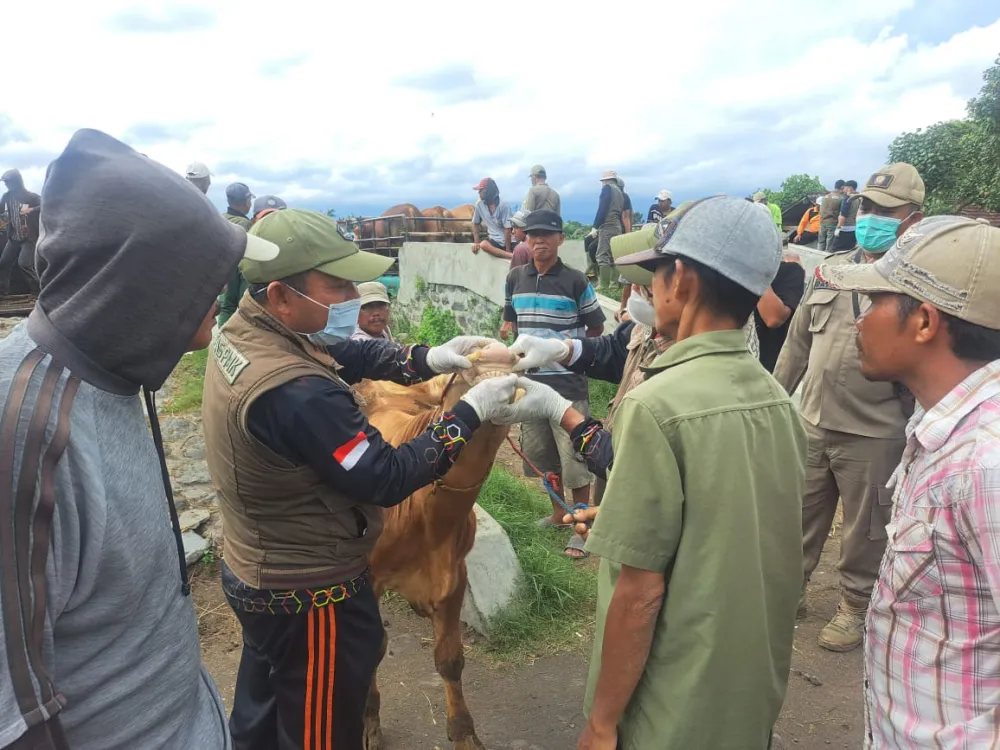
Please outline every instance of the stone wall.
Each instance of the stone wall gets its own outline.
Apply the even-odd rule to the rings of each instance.
[[[483,253],[473,254],[468,244],[444,243],[405,243],[399,252],[400,289],[396,304],[397,310],[414,323],[419,322],[421,313],[428,301],[440,309],[452,309],[461,328],[468,333],[496,335],[496,328],[491,329],[504,302],[504,289],[510,262]],[[566,265],[584,271],[587,265],[582,240],[567,240],[560,249],[560,257]],[[598,295],[607,320],[605,331],[610,332],[615,328],[614,315],[618,308],[618,301]]]
[[[458,324],[464,332],[473,335],[496,336],[500,323],[501,306],[489,299],[463,287],[444,284],[432,284],[424,282],[422,292],[406,295],[405,302],[402,290],[395,307],[397,312],[401,313],[414,324],[418,324],[425,306],[429,301],[435,308],[451,310],[454,314]],[[401,282],[401,291],[403,284],[408,282]]]

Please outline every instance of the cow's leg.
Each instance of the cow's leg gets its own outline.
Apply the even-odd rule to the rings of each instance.
[[[435,636],[435,665],[444,682],[446,694],[448,738],[454,743],[454,750],[486,750],[475,733],[474,723],[465,701],[461,682],[464,665],[464,656],[460,615],[466,587],[467,575],[464,560],[460,566],[457,583],[453,591],[433,612],[432,619]]]
[[[364,750],[382,750],[382,732],[380,722],[380,695],[377,684],[378,669],[373,674],[366,706],[364,720]],[[384,630],[381,649],[379,656],[379,665],[384,658],[387,650],[388,634]],[[381,599],[381,590],[376,587],[377,597]]]

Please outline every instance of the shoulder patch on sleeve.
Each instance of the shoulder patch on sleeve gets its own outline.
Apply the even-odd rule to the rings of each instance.
[[[217,331],[211,346],[211,352],[213,360],[229,384],[233,385],[240,375],[250,362],[232,343],[222,331]]]

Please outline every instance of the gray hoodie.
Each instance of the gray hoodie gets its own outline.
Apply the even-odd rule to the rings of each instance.
[[[157,390],[179,360],[243,253],[247,234],[221,217],[204,196],[180,176],[101,132],[81,129],[49,168],[42,196],[41,234],[37,248],[42,293],[30,317],[0,344],[0,747],[32,737],[30,747],[84,750],[212,750],[231,747],[222,702],[200,659],[197,626],[175,535],[176,523],[155,417],[151,439],[138,390]]]

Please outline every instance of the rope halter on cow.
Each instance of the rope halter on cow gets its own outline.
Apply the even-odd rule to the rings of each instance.
[[[475,364],[471,370],[453,374],[443,390],[437,416],[443,413],[448,394],[460,374],[470,388],[487,379],[510,374],[512,366],[517,360],[517,355],[511,353],[503,343],[494,340],[484,348],[470,354],[467,358]],[[450,486],[441,479],[435,480],[432,495],[439,488],[456,492],[466,492],[480,489],[485,481],[485,477],[472,486],[462,488]],[[516,402],[523,394],[523,390],[518,390],[514,397]]]

